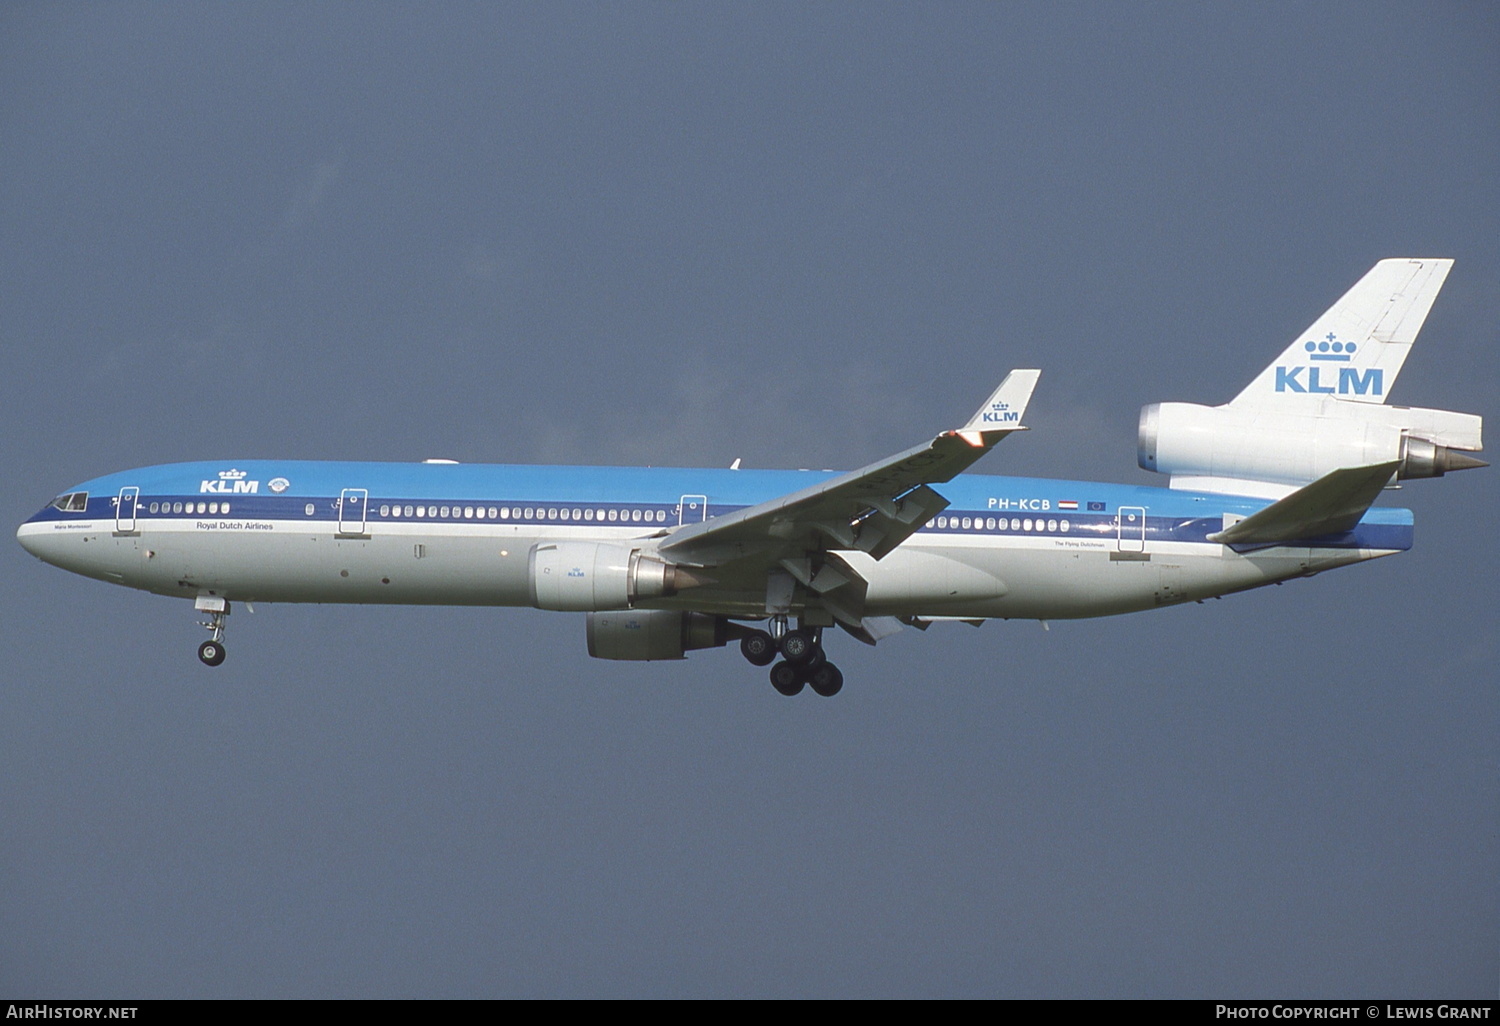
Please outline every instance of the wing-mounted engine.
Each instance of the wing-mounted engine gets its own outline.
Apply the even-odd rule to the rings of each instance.
[[[1171,487],[1277,497],[1341,468],[1395,464],[1395,479],[1439,477],[1450,471],[1488,465],[1468,454],[1482,449],[1481,417],[1449,411],[1387,406],[1387,397],[1454,262],[1448,259],[1396,258],[1381,261],[1299,336],[1228,405],[1213,407],[1182,403],[1151,404],[1141,409],[1138,458],[1141,468],[1172,475]]]
[[[530,604],[542,609],[562,611],[592,611],[626,609],[644,599],[669,597],[686,588],[706,583],[706,578],[673,564],[654,557],[637,546],[590,542],[542,542],[532,547],[528,562]]]
[[[1482,417],[1449,411],[1325,401],[1314,413],[1278,408],[1209,407],[1184,403],[1160,403],[1143,406],[1139,423],[1138,462],[1143,469],[1172,475],[1172,488],[1245,492],[1248,485],[1301,486],[1340,468],[1396,462],[1398,479],[1439,477],[1450,471],[1488,465],[1468,454],[1482,449]]]
[[[629,610],[623,611],[592,612],[587,617],[586,631],[589,656],[603,659],[639,661],[684,659],[686,651],[724,646],[730,640],[743,634],[744,628],[723,618],[700,613],[665,610]]]

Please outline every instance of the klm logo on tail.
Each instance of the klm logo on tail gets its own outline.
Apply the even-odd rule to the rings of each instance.
[[[1018,424],[1020,419],[1020,411],[1011,409],[1009,404],[1005,402],[993,402],[989,409],[982,414],[981,421],[986,424]]]
[[[1362,371],[1357,368],[1340,368],[1336,383],[1320,379],[1320,367],[1289,367],[1277,365],[1275,387],[1276,392],[1333,394],[1344,395],[1373,395],[1378,396],[1383,394],[1383,375],[1380,368],[1372,368]],[[1301,376],[1305,370],[1306,378]]]
[[[1316,366],[1294,366],[1276,365],[1275,370],[1275,392],[1282,393],[1356,395],[1383,396],[1383,371],[1379,368],[1337,367],[1336,383],[1331,373],[1324,377],[1319,373],[1335,369]],[[1356,343],[1339,341],[1334,333],[1330,332],[1323,341],[1307,341],[1304,346],[1308,360],[1317,363],[1348,363],[1357,349]]]

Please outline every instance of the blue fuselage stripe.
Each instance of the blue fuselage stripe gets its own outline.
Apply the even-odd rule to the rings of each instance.
[[[129,498],[121,511],[121,488],[139,489],[132,514],[138,528],[157,522],[207,518],[365,524],[369,530],[382,523],[668,527],[708,517],[718,517],[832,476],[831,472],[748,471],[617,468],[287,463],[237,463],[230,480],[224,464],[185,464],[146,468],[96,479],[72,490],[89,493],[85,510],[64,511],[49,505],[30,519],[35,522],[131,517]],[[1208,534],[1224,529],[1223,513],[1248,515],[1268,504],[1268,500],[1099,483],[965,475],[941,487],[953,504],[921,530],[923,534],[1001,537],[1062,536],[1153,543],[1207,543]],[[1353,532],[1300,542],[1328,548],[1410,549],[1413,533],[1410,510],[1371,508]],[[312,493],[306,486],[331,477],[348,485]]]

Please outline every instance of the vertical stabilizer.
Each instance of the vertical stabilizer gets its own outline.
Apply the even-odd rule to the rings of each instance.
[[[1392,258],[1380,261],[1227,405],[1242,408],[1304,408],[1328,399],[1371,404],[1383,404],[1453,263],[1451,259]]]

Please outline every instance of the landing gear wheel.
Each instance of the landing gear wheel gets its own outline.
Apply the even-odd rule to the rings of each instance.
[[[217,666],[223,663],[226,657],[226,651],[222,643],[210,640],[202,643],[198,649],[198,657],[207,666]]]
[[[740,645],[742,655],[752,664],[758,666],[765,666],[774,661],[778,653],[776,642],[772,639],[771,635],[763,631],[756,630],[741,639]]]
[[[780,694],[790,697],[799,694],[807,682],[799,666],[783,661],[775,664],[770,671],[770,679],[774,687]]]
[[[817,694],[823,697],[831,697],[837,694],[842,688],[844,682],[842,673],[834,664],[825,661],[808,674],[808,683]]]
[[[798,628],[787,632],[780,641],[780,651],[788,662],[794,664],[808,664],[814,662],[821,649],[812,632]]]

